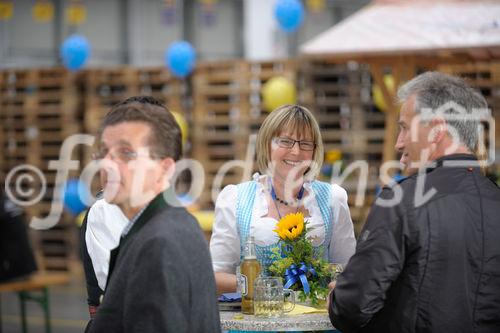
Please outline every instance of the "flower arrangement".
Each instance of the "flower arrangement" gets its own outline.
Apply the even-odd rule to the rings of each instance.
[[[329,291],[328,284],[330,281],[331,273],[328,262],[322,258],[322,253],[314,253],[311,240],[306,237],[308,228],[302,212],[288,214],[279,220],[274,231],[279,235],[279,246],[273,250],[273,255],[274,263],[268,268],[272,275],[278,276],[284,278],[285,288],[290,288],[296,291],[303,291],[298,293],[298,297],[299,301],[304,302],[310,299],[311,305],[316,306],[325,301]]]

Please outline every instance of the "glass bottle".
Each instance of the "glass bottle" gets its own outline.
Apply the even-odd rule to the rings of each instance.
[[[259,277],[261,269],[259,262],[257,261],[254,238],[250,236],[245,243],[244,252],[244,258],[241,264],[240,269],[240,281],[242,297],[242,303],[241,307],[244,314],[254,314],[253,301],[253,294],[254,284],[255,280]]]

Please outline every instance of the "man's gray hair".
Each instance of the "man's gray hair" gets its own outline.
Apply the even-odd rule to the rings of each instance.
[[[458,108],[466,111],[468,117],[453,117],[450,119],[446,119],[448,125],[455,129],[461,142],[472,152],[476,151],[478,139],[479,113],[487,109],[487,103],[484,97],[478,92],[472,88],[462,79],[449,75],[437,72],[426,72],[409,81],[399,88],[397,94],[399,102],[403,103],[414,94],[415,98],[414,112],[420,113],[424,110],[429,110],[434,114],[439,111],[449,115],[460,115]]]

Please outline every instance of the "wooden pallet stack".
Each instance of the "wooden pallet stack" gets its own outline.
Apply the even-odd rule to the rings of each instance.
[[[60,201],[53,199],[55,185],[56,171],[49,169],[49,161],[58,160],[61,146],[67,137],[81,132],[81,113],[76,81],[76,75],[60,68],[50,69],[6,70],[1,73],[0,102],[2,148],[3,150],[1,165],[4,180],[15,167],[27,166],[40,170],[46,182],[46,190],[43,191],[42,180],[29,170],[32,179],[24,177],[19,173],[8,180],[8,186],[17,197],[19,191],[16,182],[21,185],[21,191],[33,191],[33,195],[26,197],[18,197],[21,201],[29,201],[42,191],[41,199],[28,206],[24,207],[29,219],[34,216],[45,217],[49,215],[52,204],[61,205]],[[35,248],[43,268],[51,270],[71,270],[77,256],[77,228],[71,215],[64,213],[57,224],[48,230],[32,232]],[[79,160],[79,147],[72,152],[72,158]],[[76,176],[77,170],[69,175]],[[24,173],[28,169],[22,169]]]
[[[263,101],[262,88],[269,79],[279,76],[284,77],[297,85],[298,81],[297,72],[297,62],[294,60],[277,60],[273,61],[249,62],[250,68],[250,98],[251,108],[247,118],[247,121],[250,126],[250,130],[252,134],[256,134],[262,123],[270,110],[264,110],[262,103]]]
[[[346,162],[362,159],[375,163],[381,160],[383,134],[384,114],[374,108],[371,93],[372,84],[368,68],[357,64],[336,64],[317,60],[310,62],[304,67],[303,71],[306,82],[306,86],[311,92],[307,94],[308,98],[306,102],[315,114],[321,127],[326,151],[330,149],[341,149]]]
[[[144,68],[119,67],[112,69],[99,69],[89,70],[85,72],[85,104],[84,127],[87,133],[95,134],[104,115],[109,111],[110,107],[130,97],[138,95],[150,95],[162,101],[172,110],[182,112],[186,107],[186,100],[188,92],[188,87],[186,82],[175,78],[169,73],[167,69],[162,67]]]
[[[139,94],[152,96],[160,100],[172,111],[180,112],[189,118],[190,105],[189,94],[190,90],[189,81],[178,79],[170,73],[166,67],[146,67],[137,69],[138,83],[138,88]]]
[[[183,115],[189,122],[189,97],[188,99],[189,87],[187,81],[175,78],[166,68],[162,67],[136,68],[132,67],[116,67],[118,68],[99,69],[87,70],[84,75],[84,84],[85,110],[83,122],[85,132],[92,135],[97,134],[98,129],[103,118],[112,106],[124,100],[129,97],[140,95],[148,95],[156,98],[163,102],[170,110],[178,112]],[[96,146],[85,149],[83,160],[85,164],[90,163],[92,151],[96,149]],[[91,188],[95,192],[101,187],[95,178]]]
[[[486,98],[489,107],[495,120],[495,137],[496,139],[495,146],[497,153],[500,149],[500,62],[481,62],[477,63],[472,63],[456,65],[441,65],[438,70],[449,74],[462,77],[482,94]],[[487,141],[488,146],[492,144]]]
[[[84,78],[85,104],[85,109],[83,121],[85,132],[91,134],[96,134],[102,119],[109,110],[111,106],[129,97],[139,94],[138,74],[136,69],[127,67],[120,67],[111,69],[95,69],[85,71]],[[90,156],[86,156],[87,161]]]
[[[251,62],[236,60],[230,61],[204,63],[199,65],[193,78],[193,95],[194,99],[193,120],[193,158],[199,161],[203,165],[205,173],[205,181],[203,193],[197,202],[202,208],[212,208],[214,204],[212,189],[215,177],[223,165],[230,161],[247,161],[247,167],[250,172],[245,175],[242,167],[233,167],[226,174],[222,181],[222,187],[228,184],[235,184],[248,179],[255,169],[254,158],[254,145],[250,143],[251,134],[256,134],[267,113],[263,110],[261,93],[262,85],[273,76],[282,75],[295,80],[295,66],[293,61]]]
[[[28,154],[28,140],[25,134],[28,120],[26,110],[30,104],[33,104],[34,89],[30,84],[35,73],[25,70],[1,71],[0,92],[0,113],[2,130],[0,135],[3,152],[1,156],[2,172],[2,182],[11,170],[18,165],[29,162],[30,154]]]
[[[225,61],[223,62],[205,63],[198,65],[193,78],[193,99],[194,103],[193,114],[193,153],[192,157],[203,165],[205,181],[203,193],[197,202],[202,208],[209,208],[212,201],[211,186],[218,171],[225,162],[232,160],[243,160],[249,133],[247,128],[241,127],[250,109],[250,94],[248,78],[248,64],[243,61]],[[241,181],[242,173],[241,168],[232,168],[224,179],[223,185],[230,183],[237,183]],[[193,179],[192,182],[198,182],[198,179]]]
[[[384,115],[374,107],[371,94],[372,82],[368,67],[354,63],[333,63],[326,60],[311,60],[302,65],[301,75],[304,81],[303,93],[304,97],[303,103],[310,108],[315,115],[320,125],[326,155],[333,151],[341,151],[343,163],[344,168],[357,161],[366,161],[369,166],[369,176],[365,203],[363,207],[354,207],[356,191],[360,173],[354,173],[341,184],[348,191],[353,219],[357,223],[363,221],[377,182],[379,168],[382,160],[384,124]],[[329,181],[331,176],[331,163],[325,160],[323,179]]]

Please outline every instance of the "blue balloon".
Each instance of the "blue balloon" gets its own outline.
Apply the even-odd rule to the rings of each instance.
[[[60,55],[62,59],[64,66],[71,70],[78,70],[82,68],[85,64],[90,56],[91,51],[90,44],[87,39],[83,36],[77,34],[73,34],[64,41],[61,47],[60,51]]]
[[[392,180],[388,185],[388,186],[392,186],[397,183],[407,178],[407,177],[402,175],[400,171],[397,171],[392,178]],[[380,185],[376,185],[375,190],[375,195],[379,195],[382,189]]]
[[[89,202],[90,194],[87,187],[84,183],[77,179],[71,179],[64,185],[63,196],[63,201],[66,208],[74,215],[78,215],[88,207],[85,202]]]
[[[182,193],[184,194],[177,195],[177,198],[181,204],[185,207],[192,205],[195,201],[188,193]]]
[[[332,173],[333,169],[333,168],[332,164],[324,164],[321,169],[321,173],[322,175],[330,177]]]
[[[303,20],[304,16],[304,9],[301,1],[297,0],[277,0],[275,7],[275,16],[280,26],[284,31],[288,32],[292,32],[296,30],[301,24]]]
[[[178,41],[173,43],[165,50],[164,59],[166,64],[169,69],[175,76],[183,78],[191,73],[194,68],[196,60],[196,54],[195,50],[189,42],[183,41]]]

